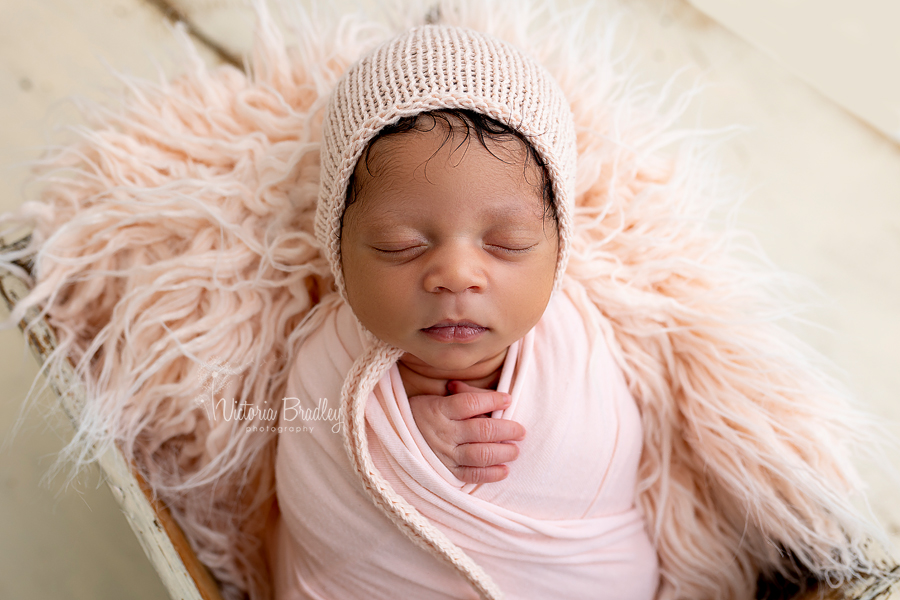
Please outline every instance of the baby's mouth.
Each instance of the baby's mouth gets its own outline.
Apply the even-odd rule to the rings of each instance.
[[[486,332],[487,328],[471,321],[456,321],[446,320],[438,323],[433,326],[420,330],[433,340],[446,343],[461,343],[473,341]]]

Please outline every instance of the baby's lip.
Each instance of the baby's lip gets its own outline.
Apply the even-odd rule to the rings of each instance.
[[[483,329],[487,329],[487,328],[479,324],[469,320],[445,319],[422,330],[426,330],[442,328],[459,327]]]
[[[449,319],[445,319],[427,328],[420,330],[423,334],[435,342],[447,344],[468,344],[480,339],[486,334],[488,328],[468,320]]]

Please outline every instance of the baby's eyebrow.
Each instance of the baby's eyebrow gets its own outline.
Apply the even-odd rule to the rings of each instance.
[[[543,213],[538,206],[534,207],[525,206],[521,203],[509,204],[505,203],[498,206],[485,206],[474,214],[470,215],[472,219],[477,219],[494,226],[507,226],[519,227],[543,222]],[[368,226],[375,230],[383,229],[414,228],[414,224],[410,220],[408,211],[397,207],[385,208],[376,215],[365,216]]]
[[[484,208],[482,212],[483,216],[493,221],[513,221],[517,223],[529,223],[536,220],[543,220],[543,201],[538,198],[533,206],[529,203],[523,203],[519,197],[508,201],[500,202]]]
[[[383,228],[403,226],[408,224],[410,220],[403,218],[408,216],[409,212],[398,207],[385,208],[374,215],[363,215],[369,226],[376,229]]]

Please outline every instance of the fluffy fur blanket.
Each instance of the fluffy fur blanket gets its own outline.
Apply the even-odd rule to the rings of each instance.
[[[247,74],[229,66],[208,69],[183,33],[187,70],[175,80],[159,83],[123,78],[128,97],[118,108],[90,107],[78,141],[53,152],[43,164],[41,196],[3,219],[9,227],[33,226],[32,244],[21,253],[0,256],[0,265],[15,270],[14,258],[36,252],[35,288],[11,316],[15,322],[29,306],[39,305],[60,334],[56,362],[70,356],[87,383],[90,401],[80,416],[80,427],[59,462],[82,466],[113,442],[138,462],[156,493],[169,505],[200,557],[219,580],[227,598],[267,599],[271,592],[262,540],[274,503],[275,437],[264,412],[236,415],[235,406],[283,397],[296,327],[333,281],[311,233],[317,193],[321,109],[336,79],[363,52],[400,30],[430,18],[483,30],[523,47],[549,68],[569,98],[578,130],[576,241],[568,270],[604,315],[614,355],[641,410],[645,436],[636,497],[660,557],[661,598],[750,598],[758,575],[804,569],[835,582],[873,568],[862,550],[869,528],[852,505],[859,483],[849,459],[866,425],[797,342],[774,322],[787,311],[773,275],[741,255],[741,237],[726,226],[711,227],[711,212],[719,201],[698,139],[671,129],[674,113],[662,114],[660,99],[633,85],[610,53],[612,31],[585,30],[580,15],[560,13],[546,3],[459,2],[397,7],[391,27],[362,17],[314,17],[297,8],[290,18],[290,45],[260,3],[258,33]]]

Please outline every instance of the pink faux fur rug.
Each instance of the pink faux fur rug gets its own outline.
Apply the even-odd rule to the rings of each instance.
[[[340,74],[365,51],[398,31],[438,15],[443,22],[473,27],[510,41],[534,55],[557,77],[575,112],[579,147],[575,244],[569,270],[612,324],[613,352],[642,411],[645,435],[637,497],[660,557],[663,580],[659,598],[752,598],[758,575],[792,571],[784,556],[821,578],[839,582],[876,568],[863,554],[864,540],[878,532],[852,505],[862,487],[850,462],[853,448],[867,446],[871,424],[854,410],[799,343],[774,322],[792,308],[779,292],[781,277],[765,269],[737,231],[710,225],[717,193],[700,138],[671,128],[678,110],[633,84],[612,56],[611,31],[588,30],[582,14],[560,12],[546,2],[465,2],[395,4],[392,27],[361,16],[330,17],[293,10],[288,44],[261,4],[256,42],[247,74],[231,67],[207,68],[183,32],[185,74],[165,83],[122,78],[128,94],[122,105],[86,107],[89,125],[78,130],[79,140],[50,154],[40,169],[43,191],[1,222],[8,227],[32,226],[32,243],[22,253],[0,256],[0,266],[17,271],[13,259],[37,252],[34,289],[11,316],[16,323],[30,306],[40,305],[60,336],[56,362],[71,356],[87,383],[89,399],[76,434],[57,464],[81,467],[114,441],[141,466],[154,491],[169,505],[200,557],[218,579],[226,598],[268,599],[271,592],[261,540],[274,504],[273,460],[276,436],[264,429],[273,419],[264,411],[246,411],[241,421],[231,412],[240,404],[259,407],[281,400],[293,349],[292,332],[333,282],[311,232],[318,185],[320,123],[324,102]]]

